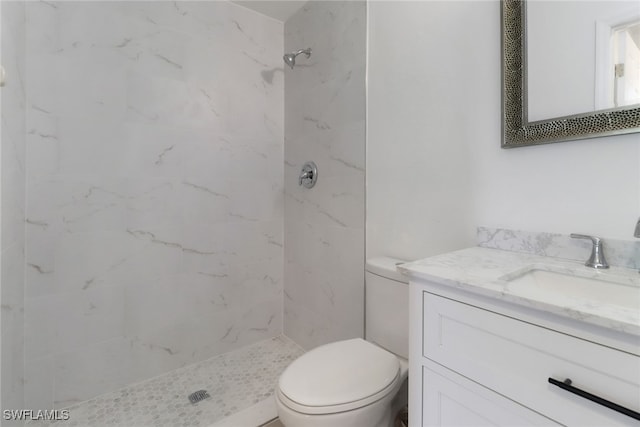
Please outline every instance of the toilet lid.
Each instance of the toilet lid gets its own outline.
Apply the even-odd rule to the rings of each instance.
[[[400,366],[397,356],[364,340],[358,338],[324,345],[306,353],[291,364],[280,377],[279,384],[280,392],[293,402],[308,407],[319,407],[341,405],[362,400],[379,393],[390,385],[398,376]]]

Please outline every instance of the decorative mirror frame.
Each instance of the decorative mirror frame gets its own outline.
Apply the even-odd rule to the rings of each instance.
[[[527,105],[526,46],[526,0],[501,0],[502,30],[502,130],[503,135],[501,148],[509,148],[545,144],[573,140],[640,132],[640,107],[635,105],[630,108],[623,107],[537,121],[528,123]]]

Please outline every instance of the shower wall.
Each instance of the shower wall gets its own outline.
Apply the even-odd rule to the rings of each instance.
[[[365,112],[366,14],[364,1],[310,1],[285,23],[285,52],[311,47],[313,52],[310,58],[300,55],[294,69],[285,68],[285,284],[284,300],[285,334],[307,349],[335,340],[363,336],[364,330]],[[318,165],[318,180],[315,188],[307,189],[297,184],[302,165],[311,159]]]
[[[228,2],[40,2],[27,4],[27,67],[28,73],[25,357],[27,377],[24,389],[28,408],[64,407],[139,380],[282,333],[283,233],[283,24]]]
[[[1,253],[0,264],[0,319],[1,331],[0,354],[1,368],[0,392],[2,409],[23,409],[23,396],[24,362],[23,352],[24,334],[24,223],[25,201],[25,87],[24,82],[25,60],[25,7],[23,2],[1,1],[0,6],[1,32],[1,62],[7,73],[6,85],[0,89],[1,111],[0,138],[1,178],[0,215],[1,219],[0,244]],[[10,425],[3,421],[2,425]]]

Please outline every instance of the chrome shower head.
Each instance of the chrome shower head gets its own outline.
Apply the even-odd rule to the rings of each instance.
[[[305,54],[308,59],[311,55],[311,48],[307,48],[307,49],[298,50],[297,52],[293,53],[288,53],[283,56],[284,62],[288,65],[293,69],[295,65],[295,59],[298,55],[303,54]]]
[[[295,65],[295,55],[291,53],[283,55],[283,58],[286,64],[288,65],[293,69]]]

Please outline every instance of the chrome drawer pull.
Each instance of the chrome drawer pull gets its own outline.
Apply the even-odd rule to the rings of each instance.
[[[599,404],[618,412],[638,420],[640,420],[640,413],[627,408],[577,388],[571,385],[572,381],[568,378],[563,382],[561,382],[552,378],[548,378],[548,382],[565,390],[582,397]]]

